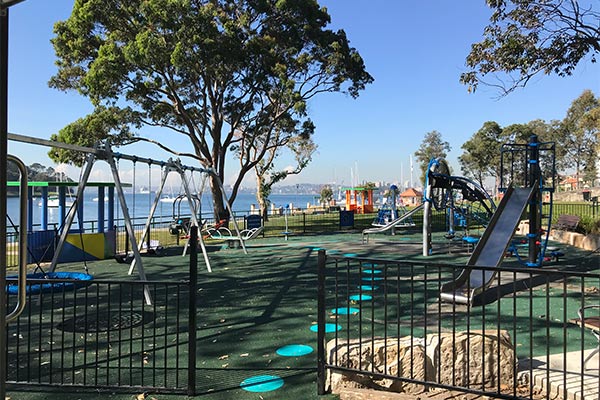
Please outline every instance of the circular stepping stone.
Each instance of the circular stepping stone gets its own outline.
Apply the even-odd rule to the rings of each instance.
[[[311,346],[299,344],[294,344],[290,345],[286,345],[276,350],[276,353],[281,356],[290,357],[296,357],[303,356],[309,354],[313,352],[313,348]]]
[[[379,287],[380,286],[372,285],[361,285],[357,287],[364,291],[373,291],[378,289]]]
[[[272,375],[258,375],[245,379],[240,385],[241,388],[247,391],[252,392],[266,392],[276,390],[283,386],[284,382],[282,378]]]
[[[370,274],[368,275],[376,274],[380,274],[384,271],[381,270],[373,269],[367,269],[362,272],[365,274]]]
[[[338,331],[342,329],[341,325],[329,323],[326,323],[325,326],[325,332],[328,333],[334,332]],[[318,326],[319,325],[315,324],[311,326],[310,329],[313,332],[318,332]]]
[[[373,298],[373,296],[364,294],[356,294],[358,295],[353,295],[349,296],[349,299],[352,301],[363,301],[372,300]]]
[[[334,314],[345,315],[356,314],[360,312],[360,309],[353,307],[339,307],[341,308],[333,309],[330,311]]]

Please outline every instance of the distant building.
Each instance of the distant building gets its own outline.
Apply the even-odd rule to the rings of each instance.
[[[423,193],[415,188],[410,188],[405,191],[399,195],[401,200],[402,204],[406,206],[416,206],[421,204],[422,202]]]
[[[567,176],[566,178],[561,181],[560,180],[559,186],[560,184],[560,190],[565,191],[572,191],[577,190],[578,186],[578,179],[572,176]]]

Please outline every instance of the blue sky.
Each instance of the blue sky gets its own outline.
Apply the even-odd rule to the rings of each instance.
[[[335,182],[351,184],[351,168],[360,180],[397,182],[410,180],[409,158],[419,146],[425,133],[436,129],[452,147],[448,159],[457,168],[456,159],[461,153],[460,146],[487,121],[493,120],[503,126],[515,123],[525,123],[534,119],[562,119],[571,102],[587,88],[600,96],[600,66],[587,62],[579,66],[572,77],[564,78],[541,76],[532,80],[526,88],[500,99],[495,91],[483,87],[471,95],[458,80],[471,44],[479,40],[491,12],[482,0],[461,1],[321,0],[321,4],[328,8],[334,29],[344,28],[354,48],[358,49],[375,81],[355,100],[342,94],[325,94],[309,103],[309,111],[317,127],[315,140],[319,147],[313,161],[301,175],[287,180],[286,184]],[[53,23],[68,18],[73,4],[71,0],[28,0],[10,9],[9,131],[38,137],[47,138],[70,122],[88,113],[91,109],[87,100],[74,93],[64,93],[47,87],[47,81],[55,72],[55,56],[50,42]],[[44,148],[9,142],[9,151],[19,156],[28,164],[35,162],[51,165]],[[169,158],[167,154],[145,144],[122,149],[127,153],[154,158]],[[235,174],[235,164],[230,161],[228,175]],[[186,150],[187,142],[178,143],[179,150]],[[419,174],[415,165],[414,180]],[[282,167],[289,160],[282,158]]]

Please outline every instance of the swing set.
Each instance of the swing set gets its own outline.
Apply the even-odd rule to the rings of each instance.
[[[131,275],[136,267],[139,279],[143,281],[147,281],[140,252],[144,249],[148,250],[150,227],[162,195],[168,175],[173,172],[180,176],[184,192],[181,201],[186,199],[191,212],[190,221],[190,226],[201,227],[197,216],[201,206],[200,201],[201,194],[192,194],[190,184],[185,171],[198,172],[204,175],[204,180],[208,176],[216,177],[216,181],[221,187],[227,209],[233,216],[233,211],[225,195],[225,191],[221,181],[212,169],[184,166],[179,159],[160,161],[114,152],[113,151],[110,142],[98,143],[93,148],[75,145],[22,135],[9,133],[8,139],[13,141],[69,150],[87,154],[86,160],[81,172],[73,204],[70,208],[59,230],[59,236],[54,255],[50,264],[47,274],[54,274],[61,254],[77,212],[82,205],[84,188],[89,180],[92,169],[96,161],[101,160],[108,163],[114,182],[120,211],[121,211],[126,231],[126,240],[131,246],[131,261],[127,252],[124,259],[131,263],[127,274]],[[120,175],[118,165],[120,160],[130,160],[133,164],[134,177],[133,194],[133,216],[135,216],[135,167],[138,162],[148,163],[150,169],[152,165],[159,165],[162,170],[162,176],[139,241],[135,234]],[[205,245],[200,235],[199,241],[208,272],[212,272]],[[237,235],[240,239],[243,250],[247,254],[246,248],[242,240],[237,222],[233,219],[234,228]],[[147,305],[152,303],[149,290],[145,287],[144,294]],[[185,256],[189,242],[189,237],[184,246],[183,254]],[[26,224],[21,226],[21,232],[25,231]],[[19,254],[26,254],[26,250]],[[151,179],[149,172],[149,184]]]

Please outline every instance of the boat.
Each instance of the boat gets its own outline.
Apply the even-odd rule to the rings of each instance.
[[[109,201],[109,197],[108,196],[104,196],[104,202],[108,202]],[[94,197],[92,200],[92,201],[97,202],[99,201],[99,198],[98,197]]]
[[[174,197],[169,195],[164,195],[160,198],[160,202],[167,203],[174,203],[177,198],[177,196]]]
[[[49,196],[48,199],[47,207],[50,208],[58,208],[59,206],[59,200],[58,196]],[[65,205],[66,207],[70,207],[73,203],[74,202],[70,199],[66,199],[65,201]],[[38,206],[43,206],[43,200],[38,201]]]

